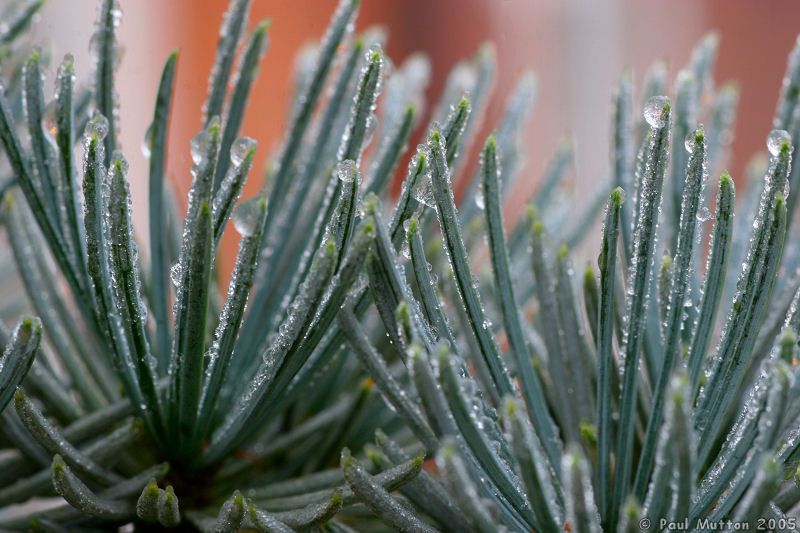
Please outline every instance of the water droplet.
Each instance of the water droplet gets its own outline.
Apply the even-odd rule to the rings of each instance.
[[[703,205],[697,213],[696,217],[699,222],[703,223],[713,218],[713,214],[712,213],[707,206]]]
[[[381,44],[376,42],[371,45],[368,50],[366,54],[366,60],[369,62],[375,59],[382,64],[383,63],[384,55],[383,50]]]
[[[429,171],[429,167],[426,166],[426,172],[417,176],[411,193],[413,198],[420,203],[431,208],[435,208],[435,200],[432,188],[432,179]],[[430,161],[430,151],[426,144],[420,144],[417,148],[417,155],[415,159],[421,155],[426,158],[426,161]]]
[[[236,229],[242,236],[251,236],[255,232],[258,225],[262,218],[263,208],[261,204],[262,200],[262,196],[256,196],[240,203],[235,209],[233,215],[233,222]]]
[[[665,96],[654,96],[649,99],[644,109],[644,117],[647,123],[653,128],[661,128],[665,126],[665,121],[664,110],[665,106],[669,104],[669,99]]]
[[[478,188],[478,189],[475,196],[475,203],[478,208],[478,209],[483,210],[485,209],[485,200],[482,188]]]
[[[231,147],[230,156],[231,161],[234,166],[240,166],[246,158],[247,154],[257,146],[257,142],[253,139],[249,137],[241,137],[236,139]]]
[[[207,158],[211,148],[211,139],[212,135],[209,131],[219,127],[219,117],[215,116],[210,122],[208,127],[197,133],[191,142],[191,153],[192,159],[195,165],[201,165]]]
[[[693,153],[697,145],[697,139],[698,133],[703,133],[703,128],[701,124],[697,131],[690,131],[687,135],[685,139],[684,145],[687,152],[691,154]]]
[[[151,156],[152,147],[153,143],[153,124],[151,123],[148,127],[146,131],[142,141],[141,150],[145,158],[149,159]]]
[[[429,175],[422,175],[417,178],[415,186],[412,192],[413,197],[420,203],[428,207],[433,208],[435,207],[435,201],[431,185],[431,180]]]
[[[86,125],[84,136],[96,136],[99,141],[103,141],[107,135],[109,126],[108,121],[102,114],[95,112]]]
[[[62,92],[66,86],[71,88],[74,84],[76,78],[74,70],[74,59],[72,54],[66,54],[57,71],[57,77],[55,99],[56,101],[60,101],[63,97]]]
[[[407,260],[411,258],[410,246],[409,243],[408,239],[404,239],[402,242],[401,247],[401,256],[405,259]]]
[[[378,121],[377,117],[373,114],[368,117],[366,122],[365,127],[364,139],[362,143],[362,149],[365,149],[370,143],[377,129],[378,125]]]
[[[349,183],[354,181],[357,172],[357,168],[356,164],[353,160],[347,159],[337,164],[336,170],[338,178],[344,183]]]
[[[56,99],[46,105],[43,117],[43,125],[46,132],[53,136],[55,136],[58,130],[57,118],[58,108]]]
[[[121,151],[115,151],[112,155],[112,163],[111,163],[113,170],[118,168],[122,175],[125,176],[127,175],[129,167],[129,163],[125,158]]]
[[[780,153],[781,147],[784,143],[792,144],[791,135],[785,130],[775,129],[769,133],[767,140],[767,147],[771,155],[776,156]]]

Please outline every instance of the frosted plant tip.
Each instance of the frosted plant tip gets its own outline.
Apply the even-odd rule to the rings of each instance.
[[[625,515],[630,519],[635,519],[639,517],[641,511],[639,506],[635,500],[631,498],[627,502],[625,506]]]
[[[533,224],[538,218],[537,210],[535,206],[529,204],[525,210],[525,217],[529,224]]]
[[[704,141],[704,131],[702,125],[697,129],[697,130],[695,134],[695,141],[698,145]]]
[[[579,422],[579,429],[583,440],[591,446],[595,446],[597,443],[597,429],[595,425],[589,422]]]
[[[513,398],[507,398],[505,404],[505,411],[508,416],[510,416],[514,415],[517,411],[518,406],[517,405]]]
[[[364,234],[370,236],[370,237],[374,235],[375,235],[375,220],[373,219],[369,219],[364,222]]]
[[[677,387],[672,391],[671,399],[673,404],[677,408],[683,406],[683,393],[681,388]]]
[[[380,457],[380,453],[375,447],[371,446],[365,446],[364,451],[365,454],[368,459],[373,462],[377,461]]]
[[[617,187],[612,190],[610,197],[613,204],[619,206],[617,205],[622,205],[625,201],[625,191],[621,187]]]
[[[52,466],[52,470],[54,474],[60,475],[66,467],[66,465],[60,454],[56,454],[53,458]]]
[[[349,448],[346,447],[341,450],[341,464],[343,468],[351,468],[354,464],[354,460],[350,451]]]
[[[496,56],[496,48],[493,42],[489,41],[484,41],[480,46],[478,50],[478,57],[483,60],[488,60]]]
[[[439,362],[442,366],[449,364],[451,357],[450,350],[443,346],[439,350],[437,355]]]
[[[360,388],[362,393],[365,394],[369,394],[372,390],[374,387],[374,381],[372,378],[368,377],[362,380]]]
[[[373,46],[370,51],[369,56],[369,61],[372,63],[378,63],[382,61],[383,54],[382,50],[380,46]]]
[[[455,445],[452,441],[448,441],[443,443],[440,449],[440,452],[443,458],[448,459],[452,459],[456,454],[456,449]]]

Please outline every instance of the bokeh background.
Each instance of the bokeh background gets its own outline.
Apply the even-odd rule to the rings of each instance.
[[[629,67],[637,84],[654,59],[666,59],[671,79],[688,60],[691,49],[706,32],[716,29],[721,37],[715,81],[738,80],[742,91],[729,170],[740,183],[747,160],[764,146],[787,57],[800,30],[800,2],[773,0],[603,0],[364,0],[356,26],[359,31],[378,23],[388,31],[387,53],[397,65],[415,50],[427,53],[434,69],[428,91],[428,110],[432,109],[450,66],[473,53],[483,41],[495,42],[498,59],[497,82],[483,128],[487,133],[497,121],[505,100],[522,70],[533,69],[538,77],[538,97],[525,134],[526,164],[508,210],[511,218],[537,183],[550,157],[563,139],[571,138],[577,148],[570,181],[577,192],[589,192],[606,179],[609,167],[610,99],[622,71]],[[171,49],[181,49],[167,169],[180,196],[189,188],[189,141],[200,127],[200,114],[226,0],[122,0],[123,17],[119,33],[123,54],[117,82],[121,109],[122,147],[130,161],[134,201],[146,203],[146,163],[139,148],[150,120],[161,67]],[[259,141],[258,158],[245,193],[252,193],[261,185],[268,155],[277,147],[285,120],[295,53],[306,43],[321,36],[337,0],[253,0],[249,26],[271,17],[270,44],[253,91],[242,133]],[[88,46],[97,7],[95,0],[49,0],[35,31],[57,51],[56,60],[67,50],[76,56],[78,75],[85,78],[92,72]],[[135,222],[141,238],[147,235],[146,210],[138,210]],[[233,254],[232,241],[223,249]],[[46,82],[52,87],[52,72]]]

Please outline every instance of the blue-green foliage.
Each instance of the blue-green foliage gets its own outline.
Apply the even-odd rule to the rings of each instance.
[[[800,332],[800,257],[791,239],[800,169],[792,166],[794,138],[800,137],[800,44],[792,51],[766,148],[767,165],[749,188],[735,220],[734,180],[724,171],[738,97],[736,86],[712,81],[718,36],[704,37],[675,81],[672,101],[663,64],[649,70],[636,106],[632,77],[624,73],[613,99],[610,174],[594,194],[567,199],[562,179],[570,169],[572,146],[561,144],[520,222],[502,209],[522,159],[521,133],[536,90],[533,74],[523,73],[495,130],[482,144],[479,171],[467,176],[466,150],[484,140],[476,138],[499,59],[489,44],[455,67],[405,172],[398,199],[387,190],[419,119],[430,66],[420,54],[391,69],[377,30],[354,36],[358,0],[342,0],[320,45],[299,61],[289,122],[258,195],[238,201],[258,148],[240,129],[268,41],[268,20],[248,30],[249,0],[231,0],[222,25],[199,132],[192,142],[193,179],[183,219],[165,175],[169,119],[178,65],[177,51],[166,59],[144,145],[149,162],[149,242],[140,257],[116,105],[118,1],[101,0],[93,46],[96,73],[87,83],[76,79],[71,55],[57,69],[53,102],[42,82],[50,60],[24,37],[42,2],[21,0],[8,7],[1,30],[0,142],[7,163],[2,190],[2,221],[23,289],[2,309],[9,317],[28,307],[41,318],[23,317],[13,332],[0,328],[0,529],[47,531],[189,526],[204,531],[395,530],[406,531],[637,531],[641,520],[745,520],[794,518],[798,512],[800,389],[795,370]],[[216,268],[220,238],[232,226],[240,237],[226,296]],[[599,254],[578,285],[569,249],[585,243]],[[53,505],[15,504],[60,495]],[[456,185],[467,193],[459,206],[454,195]],[[602,232],[593,227],[605,203]]]

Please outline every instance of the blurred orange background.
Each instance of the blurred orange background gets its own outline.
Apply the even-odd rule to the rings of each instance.
[[[433,75],[428,92],[428,111],[432,108],[450,67],[460,59],[472,55],[482,41],[494,41],[498,54],[497,84],[479,140],[496,124],[509,91],[523,69],[534,69],[538,79],[538,97],[525,135],[526,164],[509,209],[515,213],[535,186],[551,154],[567,135],[576,145],[575,170],[571,175],[575,189],[588,192],[604,182],[608,171],[610,99],[615,85],[625,67],[632,68],[637,83],[654,59],[667,59],[671,79],[688,60],[691,49],[708,30],[719,30],[721,40],[714,81],[738,80],[742,91],[729,170],[740,183],[747,159],[764,147],[788,54],[800,30],[800,3],[774,0],[649,1],[617,0],[598,2],[571,0],[364,0],[357,21],[358,31],[378,23],[388,31],[387,53],[397,65],[414,51],[423,51],[432,59]],[[181,198],[190,185],[189,141],[200,127],[200,114],[226,0],[121,0],[123,15],[119,36],[124,52],[117,80],[121,106],[122,147],[130,161],[134,200],[146,202],[147,165],[140,152],[140,143],[151,118],[157,83],[164,60],[172,49],[181,48],[170,138],[168,171]],[[242,133],[259,141],[258,159],[244,194],[252,194],[262,183],[267,156],[278,146],[285,122],[295,53],[306,43],[321,36],[337,3],[333,0],[253,0],[249,28],[264,18],[271,18],[270,44],[253,91]],[[67,50],[76,54],[79,78],[87,79],[91,72],[87,46],[95,16],[95,1],[49,0],[37,29],[42,39],[51,40],[58,60]],[[146,210],[139,209],[134,221],[142,238],[147,236]],[[222,253],[234,254],[235,239],[226,239]]]

